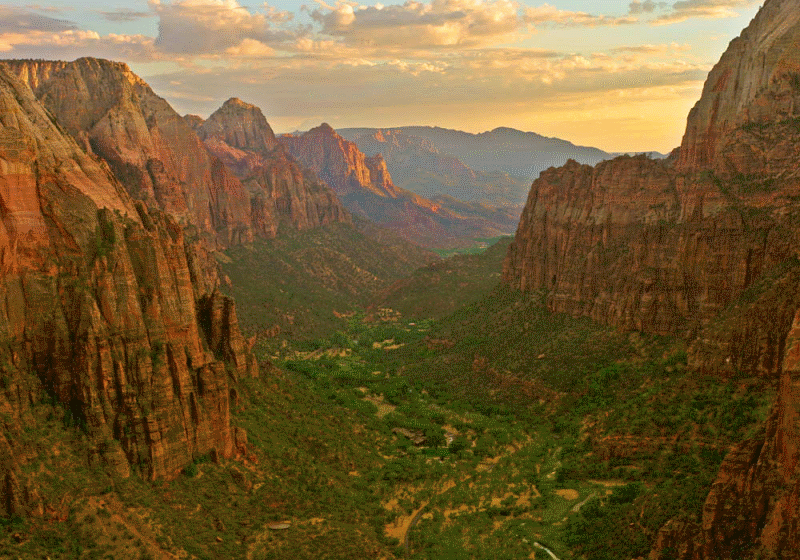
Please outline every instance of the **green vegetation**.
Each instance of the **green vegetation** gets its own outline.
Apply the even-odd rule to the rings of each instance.
[[[474,254],[457,255],[428,265],[417,270],[409,276],[395,283],[372,300],[372,309],[389,309],[400,313],[402,317],[439,319],[448,316],[456,310],[473,303],[485,297],[498,283],[503,262],[512,238],[503,237],[484,251]]]
[[[367,225],[359,226],[366,234],[347,224],[332,224],[325,227],[300,232],[288,231],[271,240],[258,240],[251,245],[231,248],[225,253],[220,266],[231,281],[228,291],[238,301],[237,312],[246,335],[257,335],[260,343],[279,345],[281,340],[308,341],[338,329],[341,322],[337,316],[346,315],[360,309],[381,289],[426,263],[436,260],[435,256],[384,231],[374,231]]]
[[[239,381],[231,423],[247,431],[247,453],[234,459],[201,457],[187,464],[174,480],[149,482],[135,474],[126,480],[108,476],[100,465],[84,465],[91,455],[86,435],[64,409],[48,400],[35,406],[23,441],[49,451],[25,466],[25,481],[34,481],[46,504],[62,504],[43,516],[6,519],[0,539],[0,556],[27,558],[155,558],[164,551],[190,558],[393,558],[442,559],[543,557],[535,542],[552,550],[562,559],[601,560],[647,556],[659,528],[670,519],[696,520],[727,448],[751,436],[762,425],[774,392],[770,380],[742,375],[727,380],[697,375],[687,367],[687,349],[681,340],[603,328],[589,321],[546,312],[540,294],[520,294],[496,286],[500,260],[508,240],[480,255],[456,257],[422,269],[387,292],[369,312],[362,308],[363,297],[330,279],[344,272],[302,274],[308,239],[319,239],[316,256],[323,255],[330,230],[234,250],[224,268],[237,283],[274,269],[262,284],[235,289],[242,327],[253,334],[278,317],[269,315],[296,296],[305,302],[292,308],[298,318],[305,312],[304,336],[283,344],[258,344],[261,377]],[[762,298],[762,283],[757,282],[738,304]],[[153,343],[151,359],[162,359],[163,345]],[[444,295],[457,289],[464,299],[447,301]]]
[[[497,236],[499,237],[487,238],[479,238],[473,239],[473,245],[470,247],[461,247],[446,249],[433,249],[431,250],[444,259],[446,259],[458,255],[478,255],[505,239],[511,239],[507,236]]]

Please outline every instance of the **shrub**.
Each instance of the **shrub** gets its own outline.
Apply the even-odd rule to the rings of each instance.
[[[189,477],[195,477],[198,473],[198,467],[196,463],[192,462],[185,467],[183,471],[186,476]]]

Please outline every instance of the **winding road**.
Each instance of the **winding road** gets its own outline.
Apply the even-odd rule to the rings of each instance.
[[[544,546],[537,542],[534,542],[533,545],[536,548],[540,549],[544,551],[554,560],[560,560],[552,551]]]
[[[405,533],[404,538],[404,542],[405,556],[408,558],[410,555],[410,540],[409,536],[412,530],[416,525],[424,513],[429,503],[427,501],[424,505],[419,508],[414,516],[410,522],[408,528]]]

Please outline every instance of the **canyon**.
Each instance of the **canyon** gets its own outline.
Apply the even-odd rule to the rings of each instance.
[[[335,130],[325,123],[304,133],[276,136],[261,109],[234,96],[206,118],[179,114],[125,64],[85,57],[72,62],[21,60],[0,62],[0,511],[3,550],[48,551],[67,529],[75,542],[91,542],[86,528],[144,513],[137,553],[161,557],[394,557],[421,554],[487,557],[492,546],[509,554],[578,557],[568,546],[607,511],[639,515],[610,519],[614,541],[630,537],[649,559],[800,558],[800,385],[800,228],[800,11],[797,0],[769,0],[713,68],[689,117],[681,145],[664,159],[644,154],[611,158],[604,152],[506,128],[476,135],[427,127]],[[440,260],[421,247],[449,248],[514,230],[517,234],[479,254]],[[407,186],[424,170],[459,188],[419,194],[395,184],[391,167]],[[712,469],[694,514],[684,499],[686,479]],[[658,518],[657,530],[642,525],[645,510],[673,511],[655,499],[673,488],[677,514]],[[555,145],[578,158],[533,162],[520,154]],[[536,174],[518,222],[515,209],[521,175]],[[678,414],[659,416],[658,398],[679,400]],[[62,436],[72,444],[45,449],[36,441]],[[385,531],[404,524],[405,549]],[[475,193],[490,183],[498,192]]]
[[[650,557],[655,560],[668,553],[681,559],[723,558],[756,544],[783,558],[798,558],[797,517],[791,512],[798,499],[796,396],[798,295],[796,250],[800,159],[800,80],[800,15],[795,1],[768,0],[751,24],[731,45],[708,76],[701,98],[690,113],[682,145],[663,161],[642,156],[617,158],[592,167],[572,161],[560,168],[547,170],[534,183],[504,265],[504,282],[523,291],[541,292],[550,310],[591,318],[603,324],[655,333],[682,335],[689,343],[689,367],[726,377],[747,374],[775,379],[780,389],[764,432],[740,445],[728,455],[706,501],[701,521],[666,524]],[[732,304],[746,291],[752,294],[745,303]]]

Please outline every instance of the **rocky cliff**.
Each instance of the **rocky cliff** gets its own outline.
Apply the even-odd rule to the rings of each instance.
[[[37,97],[84,149],[104,159],[131,195],[165,211],[178,220],[191,222],[207,236],[224,246],[252,240],[249,196],[241,184],[219,160],[211,155],[186,121],[123,63],[82,57],[74,62],[6,61],[13,73],[30,85]],[[246,140],[255,130],[230,130],[231,137]]]
[[[369,166],[366,157],[355,144],[342,138],[327,123],[323,124],[299,136],[284,136],[280,140],[290,154],[316,172],[338,195],[343,196],[368,192],[381,197],[396,198],[398,194],[390,179],[371,175],[371,167],[378,171],[380,164],[376,161],[371,161]]]
[[[298,136],[284,136],[278,139],[293,157],[313,171],[335,191],[350,212],[366,217],[407,239],[428,247],[449,247],[472,244],[474,238],[493,237],[507,232],[507,224],[496,223],[486,217],[466,216],[413,193],[395,187],[385,161],[380,153],[367,158],[354,143],[341,137],[327,123]]]
[[[785,142],[755,142],[762,127],[795,119],[800,111],[800,54],[797,31],[800,15],[796,3],[789,0],[773,0],[765,3],[758,15],[739,37],[733,40],[719,62],[709,74],[701,98],[689,114],[686,131],[679,154],[677,167],[683,172],[712,170],[718,175],[754,174],[764,171],[771,175],[784,171],[796,153],[796,148]]]
[[[521,208],[529,189],[530,182],[528,178],[523,179],[511,176],[505,172],[496,170],[489,172],[473,169],[456,157],[443,152],[429,139],[410,135],[399,129],[346,129],[338,133],[357,144],[359,149],[369,156],[380,154],[385,158],[387,166],[396,185],[427,198],[432,198],[438,195],[447,195],[463,201],[485,203],[496,206],[512,206]]]
[[[545,171],[533,185],[516,236],[504,263],[504,281],[522,290],[542,291],[550,309],[589,317],[606,324],[653,332],[685,335],[690,344],[690,367],[709,373],[760,375],[777,379],[780,391],[764,433],[746,442],[728,456],[707,499],[701,523],[671,522],[660,534],[651,558],[709,559],[738,557],[755,546],[783,558],[800,558],[797,539],[800,478],[798,470],[797,314],[800,304],[797,282],[797,248],[800,183],[800,105],[800,2],[796,0],[768,0],[748,28],[732,44],[709,75],[702,97],[690,114],[682,146],[665,161],[626,156],[591,167],[574,163]]]
[[[189,242],[175,217],[133,199],[104,163],[89,154],[53,118],[18,75],[25,64],[11,68],[0,63],[0,264],[3,272],[0,278],[0,408],[4,415],[4,430],[0,442],[1,509],[10,515],[42,508],[34,488],[30,489],[21,468],[36,451],[19,445],[14,434],[31,423],[30,406],[50,398],[63,409],[65,419],[85,430],[91,446],[89,463],[101,463],[124,477],[134,468],[149,478],[175,476],[193,457],[212,452],[232,457],[243,439],[229,424],[230,399],[238,377],[256,374],[256,367],[239,334],[233,302],[215,290],[216,268],[201,244]],[[48,73],[42,71],[28,75],[28,83],[42,87]],[[129,94],[141,86],[130,82]]]
[[[334,222],[349,221],[349,215],[330,188],[319,181],[309,169],[303,167],[294,160],[277,141],[273,132],[261,110],[254,106],[234,98],[229,100],[205,121],[193,120],[192,125],[208,149],[236,174],[249,193],[251,204],[251,223],[254,231],[263,236],[274,237],[281,222],[286,221],[293,229],[306,229]]]

